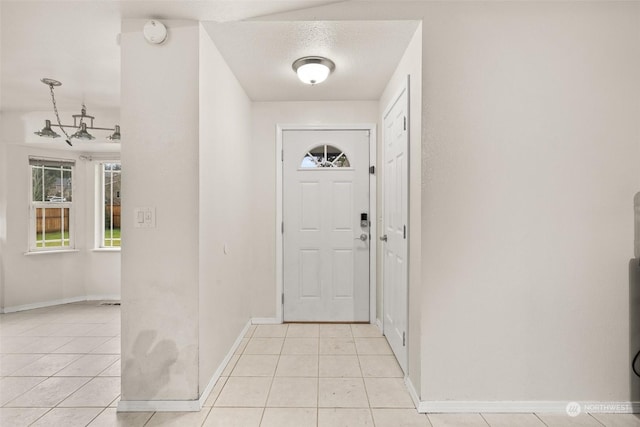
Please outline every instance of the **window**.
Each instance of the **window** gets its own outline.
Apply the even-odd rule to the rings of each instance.
[[[30,158],[29,163],[31,171],[31,193],[30,250],[35,251],[67,249],[73,249],[73,196],[72,191],[74,163],[70,161],[64,161]]]
[[[102,208],[100,226],[100,248],[112,248],[121,246],[120,222],[121,216],[121,166],[120,162],[106,162],[100,164],[102,183],[102,195],[100,204]]]
[[[300,167],[304,169],[315,168],[345,168],[350,167],[350,163],[345,153],[333,146],[329,145],[322,145],[314,148],[306,154],[301,163]]]

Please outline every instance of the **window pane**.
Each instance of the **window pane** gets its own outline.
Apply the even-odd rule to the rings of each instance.
[[[36,247],[40,248],[45,247],[66,247],[70,246],[69,226],[70,222],[69,214],[70,208],[36,208],[35,222],[36,240]]]
[[[41,166],[32,166],[32,201],[37,201],[41,202],[44,201],[43,180],[43,174],[44,168]]]
[[[36,238],[36,247],[44,247],[44,230],[45,210],[44,208],[36,208],[35,222]]]
[[[60,161],[30,158],[29,162],[32,170],[32,203],[31,212],[33,216],[32,231],[34,238],[30,247],[34,248],[66,248],[71,247],[70,217],[72,197],[72,185],[73,163],[66,161]]]
[[[313,148],[308,152],[302,160],[300,167],[303,168],[333,168],[350,167],[350,163],[345,153],[333,146],[329,145],[322,145]]]
[[[66,169],[63,170],[62,187],[61,194],[63,201],[72,202],[72,177],[71,170]]]
[[[320,161],[320,158],[317,157],[310,154],[307,154],[303,159],[300,166],[302,168],[317,168]]]
[[[105,230],[105,234],[104,247],[120,247],[121,243],[120,234],[120,228],[115,228],[113,229],[107,229]]]
[[[331,166],[328,167],[350,167],[349,162],[345,154],[339,149],[333,146],[328,145],[326,149],[327,149],[327,156],[326,160]]]
[[[103,168],[104,198],[104,239],[102,243],[102,247],[119,247],[121,243],[120,232],[120,223],[121,171],[120,173],[121,165],[118,163],[104,163]]]
[[[65,201],[63,194],[63,190],[62,186],[63,182],[62,176],[62,172],[61,168],[54,168],[44,167],[44,191],[45,201],[56,202],[61,202]]]

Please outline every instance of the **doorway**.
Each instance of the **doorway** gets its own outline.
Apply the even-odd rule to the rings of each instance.
[[[279,198],[281,274],[278,284],[281,288],[281,319],[286,322],[369,322],[375,317],[375,231],[371,219],[375,217],[375,180],[370,168],[375,162],[375,127],[371,125],[343,127],[291,127],[278,129],[280,155]]]

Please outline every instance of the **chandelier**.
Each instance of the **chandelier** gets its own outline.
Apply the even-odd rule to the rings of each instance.
[[[106,138],[115,141],[121,140],[120,126],[116,125],[112,128],[94,127],[94,121],[95,117],[86,113],[86,107],[83,102],[80,114],[76,114],[72,115],[73,119],[73,125],[63,125],[60,119],[56,103],[54,91],[54,87],[61,86],[62,83],[56,80],[48,78],[42,78],[41,82],[49,86],[52,102],[57,124],[52,125],[50,120],[45,120],[45,125],[43,129],[33,133],[39,136],[51,138],[57,138],[61,136],[51,129],[52,126],[59,127],[66,138],[66,143],[72,147],[71,139],[88,140],[92,140],[96,138],[87,131],[90,130],[110,131],[114,132]],[[64,128],[69,128],[77,130],[73,134],[69,135]]]

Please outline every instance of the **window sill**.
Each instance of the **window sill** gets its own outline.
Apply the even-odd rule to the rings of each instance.
[[[77,249],[66,249],[62,250],[49,250],[35,251],[25,252],[24,255],[26,256],[39,255],[50,254],[71,253],[76,253],[81,252]]]
[[[118,253],[122,251],[121,250],[118,246],[118,248],[95,248],[91,251],[94,252],[114,252]]]

